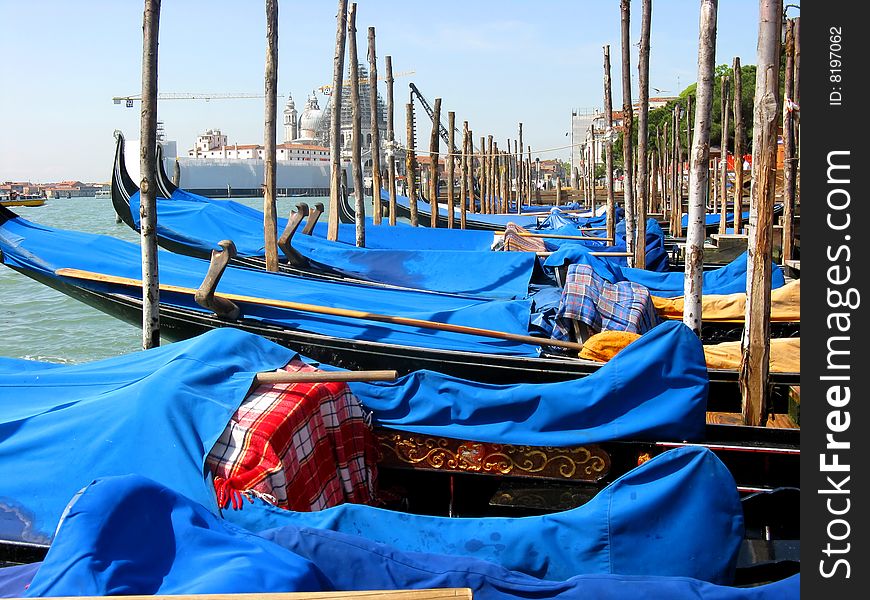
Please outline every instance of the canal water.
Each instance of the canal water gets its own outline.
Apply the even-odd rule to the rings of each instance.
[[[141,348],[141,329],[118,320],[16,272],[0,264],[0,356],[31,359],[62,363],[81,363],[132,352]],[[110,198],[83,197],[68,199],[50,199],[41,207],[16,207],[11,209],[25,219],[49,226],[111,236],[138,243],[139,235],[124,224],[117,223]],[[300,198],[276,198],[277,214],[287,216]],[[235,199],[252,207],[262,208],[263,198]],[[328,206],[328,198],[304,198],[311,205],[319,201]]]

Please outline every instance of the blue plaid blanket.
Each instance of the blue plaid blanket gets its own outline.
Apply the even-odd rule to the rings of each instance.
[[[627,281],[620,282],[613,284],[598,275],[589,265],[577,263],[569,265],[557,315],[557,325],[552,337],[564,338],[570,325],[568,319],[576,319],[586,324],[596,332],[608,330],[626,331],[641,334],[647,331],[659,323],[659,318],[652,302],[648,289],[642,285]]]

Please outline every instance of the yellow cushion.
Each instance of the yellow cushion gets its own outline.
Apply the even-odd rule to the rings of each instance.
[[[603,331],[592,336],[585,342],[579,354],[580,358],[602,362],[606,362],[629,344],[641,336],[636,333],[620,331]]]
[[[800,338],[772,338],[770,342],[770,353],[769,364],[770,372],[789,373],[795,373],[800,372]],[[740,340],[711,345],[704,345],[706,362],[709,369],[739,369],[742,357]]]
[[[745,318],[746,294],[702,295],[702,320],[709,321],[743,322]],[[800,278],[771,291],[771,321],[800,322]],[[654,306],[661,317],[671,319],[683,319],[684,297],[666,298],[651,296]]]

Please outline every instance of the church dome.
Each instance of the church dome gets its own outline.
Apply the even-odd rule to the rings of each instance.
[[[312,95],[308,99],[305,107],[300,116],[299,121],[300,137],[306,139],[315,139],[318,125],[323,114],[323,112],[319,107],[316,97]]]

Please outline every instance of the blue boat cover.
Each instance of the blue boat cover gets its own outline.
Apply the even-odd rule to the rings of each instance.
[[[534,300],[502,300],[456,297],[418,291],[391,290],[361,285],[322,281],[243,268],[227,267],[217,288],[218,292],[420,319],[528,335]],[[141,252],[138,245],[115,238],[55,229],[15,217],[0,225],[0,248],[3,262],[12,267],[32,271],[50,279],[58,279],[53,272],[64,267],[135,279],[141,278]],[[538,357],[541,349],[536,345],[466,334],[282,309],[247,302],[239,303],[244,317],[278,325],[285,328],[314,332],[341,338],[368,340],[419,347]],[[207,272],[208,261],[161,251],[158,255],[160,284],[197,289]],[[204,312],[195,302],[193,295],[163,290],[160,302]],[[122,287],[97,282],[77,281],[81,286],[103,291],[110,290],[141,298],[141,286]]]
[[[625,220],[617,222],[615,230],[617,243],[609,247],[604,241],[597,241],[593,239],[585,240],[581,243],[574,240],[545,239],[548,250],[554,250],[553,254],[548,257],[544,264],[550,266],[556,266],[568,263],[579,262],[578,256],[585,255],[590,251],[603,252],[626,252]],[[656,219],[648,219],[646,235],[646,270],[656,272],[665,272],[669,270],[668,256],[664,246],[664,234]],[[572,223],[568,223],[558,228],[552,229],[552,233],[562,235],[581,235],[580,226]],[[623,256],[598,258],[616,266],[627,267],[627,258]],[[605,231],[596,231],[583,234],[592,237],[605,237]]]
[[[705,227],[717,226],[720,224],[721,218],[720,214],[716,213],[705,214]],[[734,224],[734,212],[726,212],[726,223]],[[688,227],[688,214],[683,214],[681,221],[681,225],[683,229]],[[743,223],[747,223],[750,215],[749,211],[745,211],[741,213],[741,218]]]
[[[529,284],[537,258],[533,253],[515,253],[491,252],[488,247],[478,251],[456,250],[447,244],[463,238],[461,233],[446,230],[439,249],[424,249],[419,246],[407,249],[358,248],[352,243],[335,242],[316,236],[297,234],[292,241],[293,247],[320,269],[337,272],[356,278],[417,289],[501,298],[527,297]],[[195,249],[200,255],[219,249],[218,243],[224,239],[232,239],[240,256],[264,256],[263,212],[233,201],[208,199],[176,189],[170,199],[157,198],[157,232],[161,239]],[[130,199],[131,212],[135,223],[139,224],[139,192]],[[286,219],[279,219],[279,234],[286,224]],[[400,228],[406,237],[411,237],[406,228]]]
[[[0,358],[0,471],[17,475],[0,477],[0,538],[40,543],[49,543],[62,511],[69,499],[93,478],[134,472],[155,479],[202,504],[214,505],[214,493],[204,480],[205,457],[250,389],[255,372],[282,367],[295,355],[292,351],[254,335],[225,327],[186,341],[78,366],[33,362],[30,370],[15,372],[22,360]]]
[[[718,226],[720,222],[721,218],[719,213],[707,213],[705,216],[705,227]],[[774,215],[782,213],[785,204],[777,203],[773,205],[773,211]],[[741,213],[742,221],[747,228],[750,214],[749,210]],[[734,224],[734,212],[726,212],[726,224]],[[688,214],[683,214],[681,221],[682,228],[685,229],[688,225]],[[733,202],[728,204],[733,206]]]
[[[450,228],[413,227],[399,220],[395,226],[389,226],[383,220],[381,226],[374,225],[372,217],[366,217],[366,247],[372,249],[403,249],[424,250],[485,251],[491,249],[495,240],[493,231]],[[339,223],[338,241],[350,245],[355,245],[355,225]],[[320,219],[311,233],[326,240],[328,224]]]
[[[289,526],[334,531],[386,545],[398,551],[445,554],[464,559],[480,559],[542,579],[560,581],[582,573],[612,573],[640,575],[680,575],[721,583],[731,583],[743,534],[742,508],[732,475],[716,456],[705,448],[688,446],[661,454],[615,480],[585,504],[571,510],[539,516],[515,518],[508,517],[464,518],[412,515],[364,505],[345,504],[318,512],[297,512],[281,510],[262,502],[225,512],[223,517],[253,532]],[[704,522],[705,526],[689,536],[681,524]],[[659,556],[667,547],[667,557]]]
[[[587,250],[575,245],[564,248],[548,257],[544,265],[555,267],[565,264],[578,263],[588,264],[602,277],[613,284],[622,281],[630,281],[643,285],[649,289],[651,295],[670,298],[684,296],[684,273],[680,272],[659,273],[646,270],[618,266],[611,261],[606,261],[590,254]],[[703,272],[702,294],[729,294],[746,292],[747,253],[745,251],[726,266]],[[772,290],[785,285],[784,276],[779,266],[772,263]]]
[[[570,213],[563,212],[561,209],[567,207],[554,207],[550,209],[550,214],[540,222],[538,228],[555,230],[565,226],[584,227],[605,227],[607,220],[606,213],[594,216],[584,217],[579,217]],[[617,224],[624,219],[624,209],[621,207],[615,207],[614,213]]]
[[[708,382],[703,348],[699,339],[683,323],[671,321],[661,324],[628,346],[593,374],[577,380],[544,384],[495,385],[468,381],[429,371],[413,372],[393,382],[355,383],[348,384],[366,407],[374,411],[375,420],[384,426],[418,433],[489,442],[551,446],[565,446],[621,439],[657,439],[699,441],[703,440]]]
[[[141,352],[82,365],[61,365],[0,357],[0,463],[17,476],[0,478],[0,538],[47,543],[68,498],[94,477],[136,472],[152,478],[201,503],[211,506],[213,493],[203,480],[205,457],[248,392],[255,373],[284,366],[295,353],[253,334],[222,327],[192,339]],[[353,384],[352,389],[380,423],[395,428],[492,442],[540,445],[571,445],[636,437],[643,439],[697,440],[703,435],[707,386],[701,345],[681,323],[668,323],[648,334],[589,377],[559,384],[483,385],[426,372],[413,373],[392,384]],[[658,354],[655,359],[643,358],[649,351]],[[58,465],[66,457],[75,457],[68,464]]]
[[[293,513],[272,508],[273,518],[281,526],[262,531],[240,528],[215,515],[213,511],[174,490],[137,474],[97,479],[70,501],[51,547],[29,587],[28,595],[213,593],[445,587],[472,587],[477,598],[559,597],[566,592],[582,592],[587,579],[601,582],[617,575],[612,584],[624,591],[624,581],[691,577],[695,582],[730,583],[743,531],[741,508],[734,482],[724,465],[707,449],[687,447],[662,454],[615,481],[583,507],[542,517],[508,518],[438,518],[374,509],[358,513],[354,504],[315,513]],[[231,515],[255,514],[263,502],[256,501]]]
[[[467,212],[465,217],[469,220],[490,225],[497,228],[504,228],[509,222],[513,222],[520,226],[528,229],[537,226],[537,217],[512,214],[488,214]],[[428,226],[430,222],[430,204],[422,199],[418,201],[419,221],[421,225]],[[404,207],[409,210],[410,204],[408,197],[397,194],[396,199],[397,205]],[[448,214],[447,206],[439,205],[438,215],[446,219]],[[460,209],[455,207],[454,213],[457,224],[460,220]],[[389,200],[386,190],[381,189],[381,199]]]

